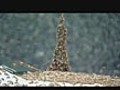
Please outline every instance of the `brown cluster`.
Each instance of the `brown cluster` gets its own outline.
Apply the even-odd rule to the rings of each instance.
[[[68,58],[67,49],[66,51],[67,39],[67,29],[64,24],[64,20],[65,22],[64,18],[63,13],[60,17],[60,20],[57,27],[57,32],[56,39],[57,37],[57,42],[55,50],[53,57],[53,61],[52,62],[48,68],[47,70],[56,71],[70,71],[70,66]]]

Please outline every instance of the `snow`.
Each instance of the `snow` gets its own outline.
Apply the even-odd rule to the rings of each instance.
[[[74,84],[76,85],[66,82],[56,82],[44,81],[40,80],[42,81],[36,80],[27,80],[20,77],[14,74],[8,72],[2,69],[4,68],[0,67],[0,86],[8,86],[12,87],[15,86],[34,86],[32,87],[36,86],[41,87],[50,86],[65,87],[69,86],[67,87],[73,87],[84,86],[82,87],[91,86],[91,87],[98,86],[103,86],[103,85],[95,83],[96,84],[82,84],[78,83],[80,84]]]

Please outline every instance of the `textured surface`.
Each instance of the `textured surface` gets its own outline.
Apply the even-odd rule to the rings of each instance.
[[[80,83],[72,84],[68,82],[62,82],[64,81],[59,82],[53,81],[41,80],[37,80],[39,79],[33,80],[27,79],[27,80],[20,77],[16,75],[10,73],[6,71],[4,71],[0,66],[0,86],[6,87],[7,85],[7,87],[10,86],[11,87],[22,86],[26,87],[24,86],[34,86],[43,87],[50,86],[48,87],[52,86],[56,86],[59,87],[57,86],[61,87],[72,86],[72,87],[81,86],[103,86],[103,85],[95,83],[96,84],[84,84]],[[42,77],[44,77],[43,75]]]
[[[78,84],[99,84],[105,86],[120,86],[120,78],[117,77],[113,77],[102,75],[93,74],[83,73],[67,72],[55,71],[46,71],[42,72],[37,72],[33,73],[25,74],[20,77],[22,77],[26,79],[33,80],[43,80],[47,81],[62,82],[67,82],[73,84],[73,85]]]

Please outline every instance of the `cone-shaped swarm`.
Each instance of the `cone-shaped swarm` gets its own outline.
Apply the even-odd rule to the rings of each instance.
[[[70,64],[69,63],[67,49],[66,50],[67,42],[67,29],[64,24],[64,20],[65,22],[63,14],[61,14],[59,22],[57,28],[57,35],[56,33],[57,42],[55,50],[53,57],[53,58],[52,62],[48,68],[48,70],[55,71],[70,71]]]

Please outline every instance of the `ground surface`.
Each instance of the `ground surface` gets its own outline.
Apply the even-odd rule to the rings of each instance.
[[[37,72],[25,74],[24,74],[20,76],[26,79],[33,80],[42,80],[46,81],[61,82],[67,82],[73,84],[79,84],[77,83],[86,84],[93,84],[97,83],[104,86],[120,86],[120,78],[116,77],[112,77],[103,75],[92,74],[82,73],[66,72],[54,71],[46,71],[42,72]]]
[[[86,73],[82,73],[68,72],[52,71],[47,71],[41,72],[43,71],[29,72],[25,74],[19,75],[18,75],[10,73],[2,68],[1,66],[0,68],[0,86],[66,86],[64,87],[69,86],[90,86],[94,87],[99,86],[97,87],[108,86],[120,86],[120,78],[116,77],[112,77],[103,75],[90,74]]]
[[[5,86],[9,87],[7,86],[11,87],[12,85],[12,87],[21,86],[27,87],[30,86],[35,86],[39,87],[44,86],[44,87],[49,86],[64,86],[62,87],[71,86],[103,86],[103,85],[95,83],[93,84],[81,84],[83,83],[79,84],[81,83],[74,84],[67,82],[62,82],[64,81],[59,82],[44,80],[29,80],[31,79],[28,80],[18,76],[14,74],[8,72],[4,70],[1,70],[0,68],[0,86],[7,87]]]
[[[120,77],[113,77],[105,75],[99,75],[92,73],[94,74],[84,73],[67,72],[55,71],[42,71],[30,72],[20,75],[13,74],[3,69],[1,65],[0,70],[0,86],[120,86]]]

